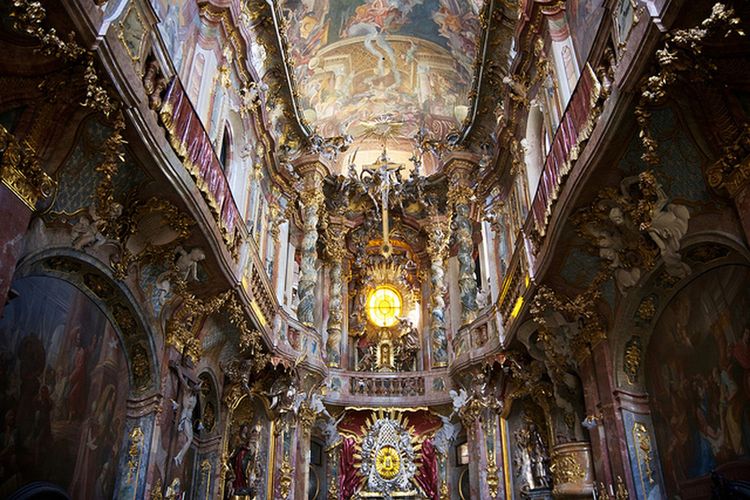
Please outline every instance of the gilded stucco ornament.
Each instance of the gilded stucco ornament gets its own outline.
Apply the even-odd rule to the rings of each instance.
[[[623,355],[623,365],[626,376],[630,385],[635,385],[638,381],[642,359],[642,342],[640,336],[635,335],[626,343]]]
[[[673,87],[685,78],[690,81],[704,83],[711,80],[712,71],[715,66],[707,63],[703,55],[704,46],[714,39],[745,35],[740,27],[741,21],[735,14],[734,10],[722,3],[715,3],[712,8],[711,14],[696,27],[684,29],[678,29],[668,33],[663,47],[655,52],[659,68],[658,72],[645,78],[641,86],[641,94],[635,113],[640,129],[640,135],[644,151],[642,158],[648,165],[655,166],[659,165],[658,143],[650,132],[651,110],[663,103]]]
[[[34,150],[28,142],[20,142],[0,124],[0,181],[33,211],[41,199],[49,197],[57,186],[56,182],[46,174],[39,164]]]

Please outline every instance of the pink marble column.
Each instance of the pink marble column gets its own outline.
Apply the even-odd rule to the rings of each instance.
[[[606,342],[600,342],[593,350],[592,354],[580,363],[580,373],[583,386],[585,403],[587,415],[596,417],[597,425],[589,431],[596,483],[615,484],[617,476],[624,478],[628,487],[632,492],[632,478],[628,467],[627,443],[622,417],[613,393],[615,387],[613,362],[609,346]]]
[[[4,185],[0,183],[0,233],[0,316],[2,314],[19,257],[22,250],[23,237],[27,230],[32,214],[31,210],[12,192]]]
[[[467,431],[467,441],[470,456],[469,467],[470,491],[472,498],[493,499],[506,497],[503,467],[507,465],[503,463],[502,433],[499,426],[499,416],[493,411],[485,409],[477,418],[471,421],[464,421]]]

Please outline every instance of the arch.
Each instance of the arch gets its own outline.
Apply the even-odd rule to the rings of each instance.
[[[736,342],[738,325],[737,314],[744,315],[744,328],[750,327],[750,294],[747,290],[750,273],[750,254],[734,235],[717,231],[707,231],[690,235],[683,240],[681,252],[693,273],[679,281],[670,278],[661,262],[642,280],[637,292],[629,294],[617,312],[611,335],[616,392],[625,403],[620,410],[625,426],[626,438],[636,446],[640,438],[648,443],[653,463],[648,466],[656,482],[642,487],[666,495],[687,487],[699,497],[710,495],[710,480],[705,472],[716,466],[731,479],[750,471],[750,463],[727,458],[725,443],[721,443],[722,436],[726,437],[723,414],[718,422],[706,413],[704,421],[713,436],[713,441],[704,439],[698,430],[699,413],[707,408],[696,403],[701,384],[716,383],[709,396],[716,399],[715,408],[726,408],[729,404],[719,403],[733,385],[742,390],[736,382],[732,384],[727,375],[721,373],[726,362],[718,363],[716,350],[705,340],[717,335],[719,325],[730,326],[719,335],[732,336]],[[748,306],[726,305],[724,313],[705,309],[706,297],[725,293],[716,283],[733,279],[744,280],[726,293],[729,298],[743,294]],[[631,457],[633,478],[637,483],[645,467],[637,451]],[[703,361],[690,364],[691,375],[681,366],[690,359]],[[686,328],[687,319],[679,326],[679,317],[688,317],[694,326]],[[693,339],[695,328],[701,329],[701,343]],[[711,462],[713,450],[720,450],[721,459]],[[669,410],[675,407],[675,398],[685,398],[679,404],[679,411]],[[709,457],[705,462],[691,461],[694,456]],[[662,389],[670,384],[664,380],[673,380],[675,385],[666,392]],[[694,296],[695,300],[685,305],[686,294]],[[750,432],[744,438],[750,450]],[[685,341],[695,345],[689,349],[684,348]],[[700,321],[711,323],[710,327],[701,326]],[[729,441],[738,442],[736,433]],[[671,420],[665,425],[665,414]],[[678,464],[691,464],[689,469],[683,466]],[[690,395],[684,395],[688,385]],[[670,318],[674,321],[665,327]]]
[[[648,344],[654,321],[676,293],[699,275],[721,265],[735,264],[750,265],[750,251],[732,234],[716,231],[706,231],[688,235],[684,238],[681,253],[688,258],[704,251],[709,253],[697,260],[691,260],[692,273],[680,282],[664,282],[665,274],[663,262],[659,260],[657,264],[624,299],[622,304],[618,307],[609,335],[612,340],[614,359],[613,367],[615,387],[629,391],[645,391],[640,371],[634,384],[629,381],[624,365],[624,360],[629,341],[635,335],[641,336],[642,347]]]
[[[57,278],[70,283],[95,303],[111,323],[126,354],[131,395],[140,398],[160,390],[160,379],[157,375],[160,371],[154,334],[135,298],[126,285],[114,279],[109,268],[90,255],[68,248],[51,248],[23,256],[19,261],[13,281],[27,277],[36,276]]]
[[[35,481],[20,488],[7,498],[10,500],[70,500],[70,498],[64,489],[55,484],[42,481]]]

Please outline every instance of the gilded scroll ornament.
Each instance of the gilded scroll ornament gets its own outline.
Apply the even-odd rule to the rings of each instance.
[[[654,473],[652,466],[652,456],[651,454],[652,448],[650,436],[648,431],[642,422],[635,422],[633,428],[633,435],[637,449],[636,450],[639,468],[643,467],[649,485],[655,484]]]
[[[642,359],[642,344],[640,336],[635,335],[626,343],[623,360],[624,370],[630,385],[635,385],[638,381],[639,372]]]
[[[51,195],[57,184],[51,177],[46,174],[39,164],[34,150],[28,142],[20,142],[6,129],[0,124],[0,181],[33,211],[38,201]]]
[[[554,483],[559,484],[574,483],[583,480],[585,476],[584,472],[580,465],[574,457],[569,455],[557,455],[552,457],[552,462],[550,469],[554,478]]]

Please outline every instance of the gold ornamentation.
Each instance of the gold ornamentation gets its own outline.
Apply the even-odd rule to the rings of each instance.
[[[639,469],[640,471],[641,461],[645,471],[647,480],[649,485],[653,485],[655,482],[652,466],[652,457],[651,455],[652,447],[649,433],[645,426],[640,422],[635,422],[633,428],[633,434],[636,446],[636,452]]]
[[[642,158],[648,165],[659,166],[658,144],[650,132],[651,110],[661,104],[669,94],[669,89],[680,81],[680,77],[686,73],[691,81],[698,81],[702,84],[711,80],[710,70],[714,66],[702,60],[703,47],[711,38],[728,37],[734,34],[742,36],[745,34],[740,27],[741,21],[735,14],[734,10],[721,3],[715,3],[712,9],[711,15],[697,27],[676,30],[667,34],[663,48],[656,51],[657,62],[660,70],[655,74],[646,78],[641,88],[641,95],[635,113],[640,129],[640,135],[644,151]],[[709,174],[709,184],[713,177]]]
[[[639,305],[637,313],[638,318],[642,320],[647,322],[652,320],[656,312],[656,308],[655,297],[652,295],[644,298]]]
[[[292,481],[292,469],[289,463],[289,459],[287,455],[284,455],[281,466],[279,470],[280,474],[279,481],[279,493],[282,499],[286,500],[288,497],[290,492]]]
[[[118,36],[132,62],[137,65],[139,63],[144,41],[147,35],[146,25],[140,12],[136,2],[131,2],[118,24],[119,28]]]
[[[494,415],[493,418],[487,421],[489,428],[488,439],[492,446],[488,448],[487,482],[490,495],[491,498],[496,498],[498,493],[499,485],[498,468],[496,460],[496,452],[494,444],[495,442],[495,426]]]
[[[615,500],[630,500],[630,496],[626,486],[622,477],[618,475],[616,479]]]
[[[46,174],[39,164],[33,147],[27,142],[21,143],[6,129],[0,124],[0,181],[33,211],[40,199],[49,197],[55,189],[57,184],[51,177]]]
[[[128,461],[128,482],[134,479],[137,486],[141,452],[141,446],[144,435],[140,427],[136,426],[131,430],[129,437],[130,439],[128,453],[129,458]]]
[[[561,484],[574,483],[583,479],[585,476],[584,472],[580,465],[574,457],[569,455],[557,455],[552,457],[552,463],[550,467],[554,477],[554,482],[557,484]]]
[[[390,446],[383,446],[377,453],[375,460],[375,467],[378,474],[382,477],[387,480],[393,479],[398,473],[400,469],[400,457],[396,449]]]
[[[151,500],[163,500],[163,484],[161,478],[158,478],[155,483],[151,491],[151,497],[150,495]]]
[[[641,363],[642,351],[641,336],[634,335],[626,344],[624,354],[624,369],[630,385],[635,385],[637,382]]]

